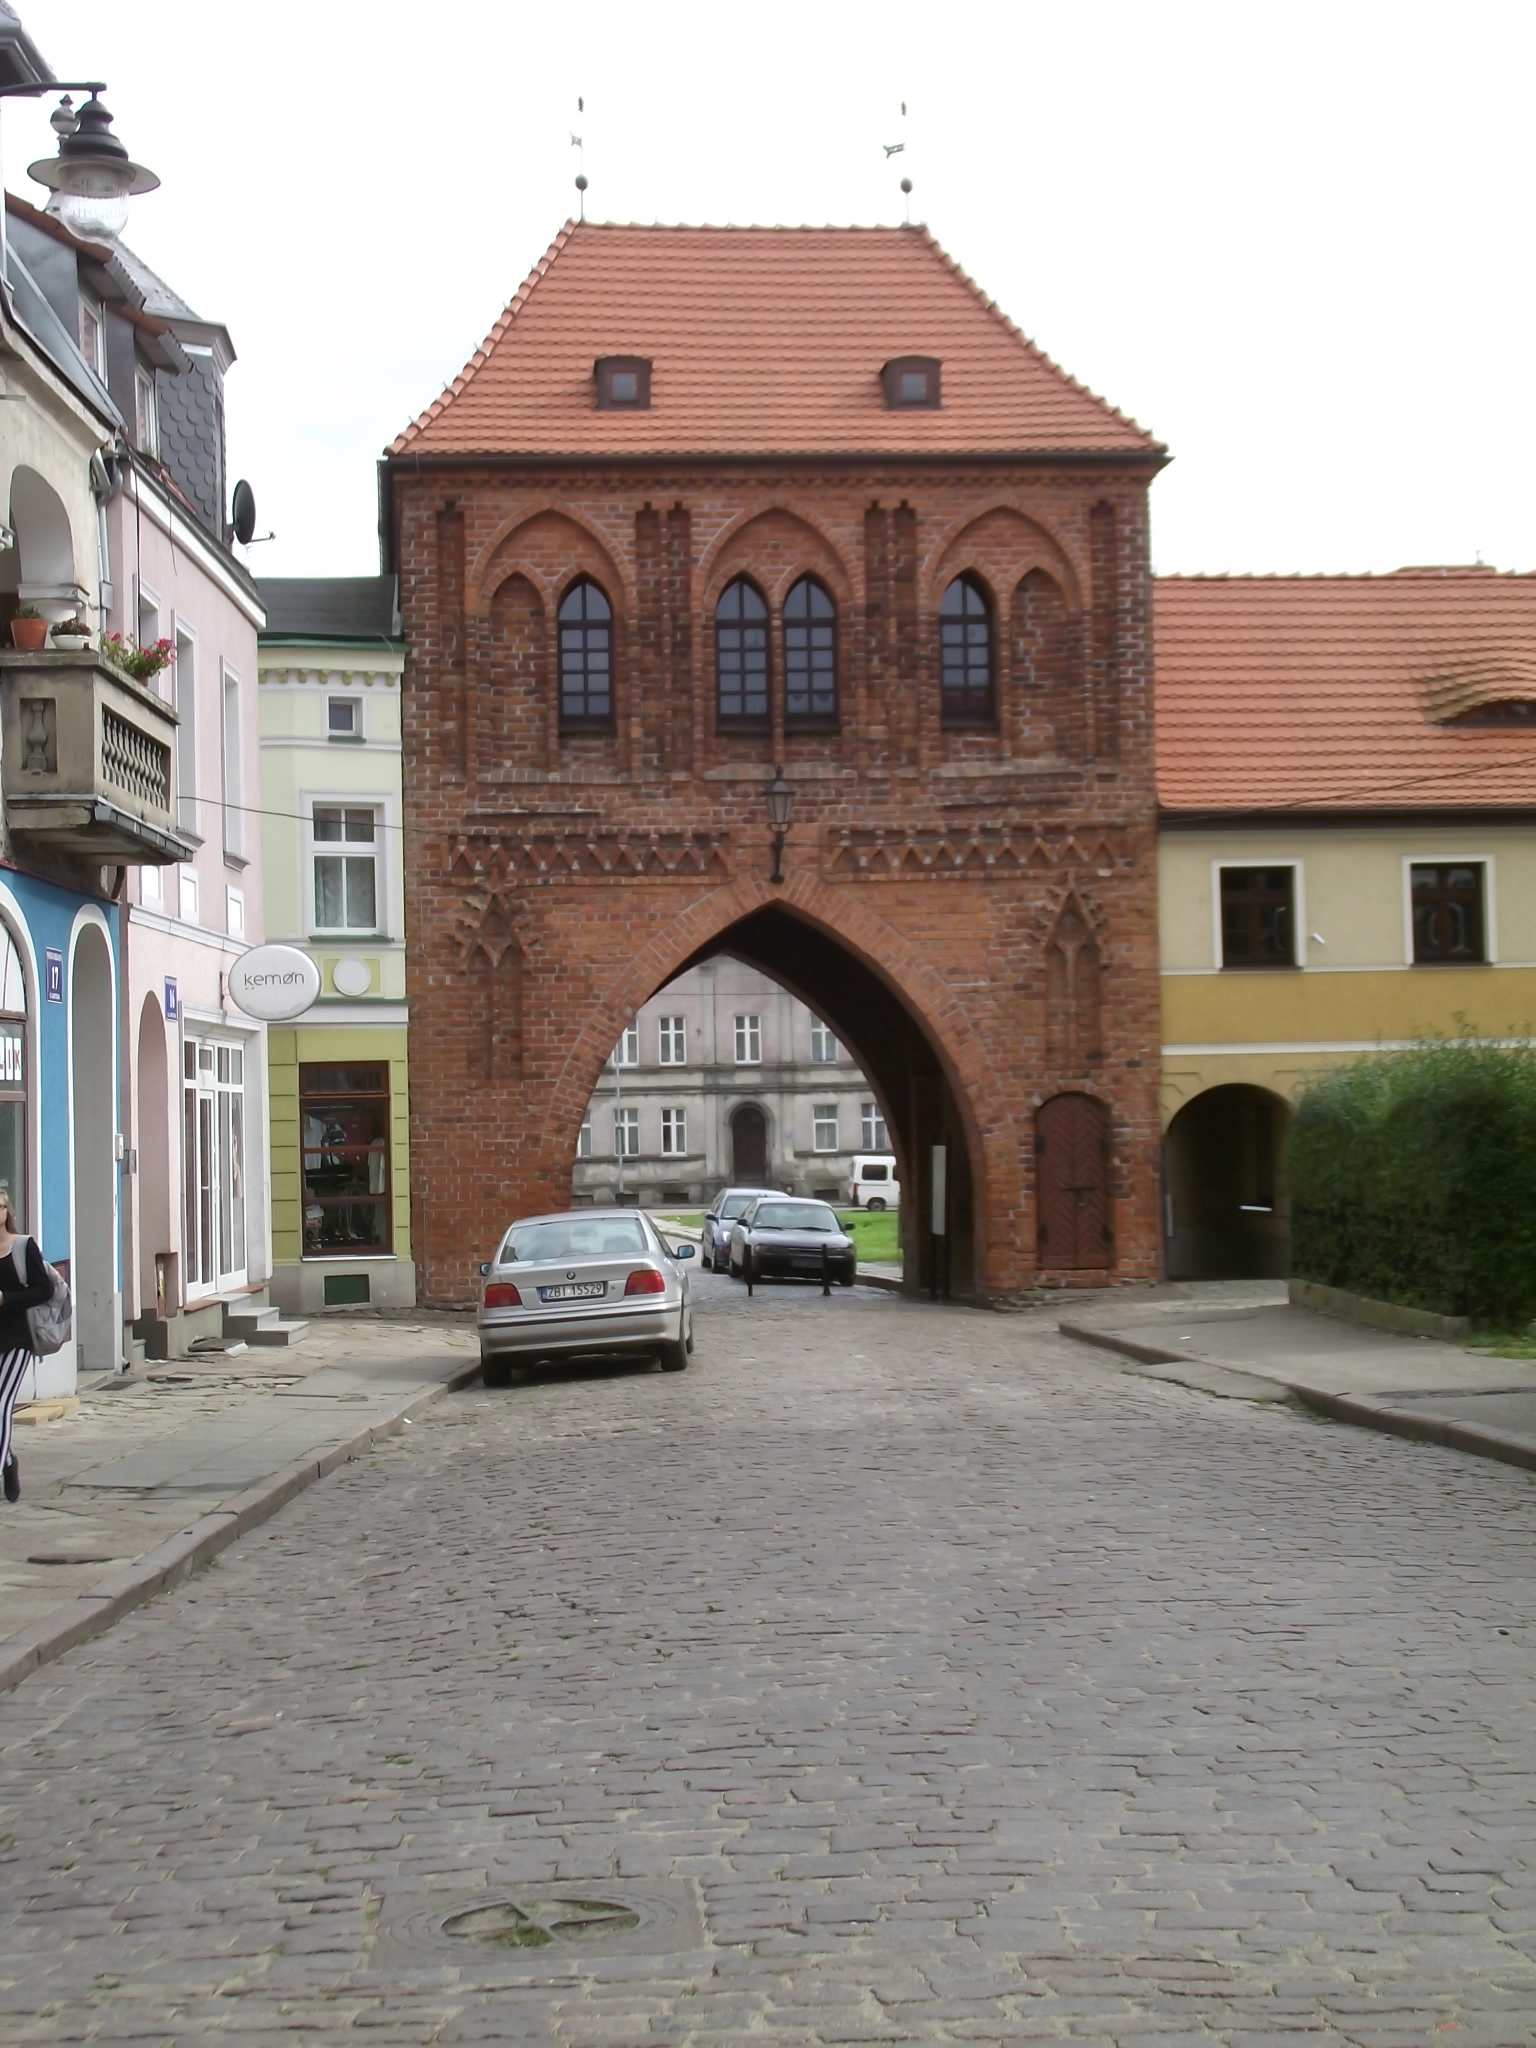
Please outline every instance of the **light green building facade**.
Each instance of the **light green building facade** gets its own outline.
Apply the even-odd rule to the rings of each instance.
[[[321,996],[301,1018],[268,1031],[274,1301],[295,1315],[366,1303],[388,1308],[415,1304],[415,1271],[411,1248],[408,1059],[401,826],[400,682],[404,659],[391,579],[272,579],[261,585],[269,622],[261,637],[259,676],[265,898],[269,941],[295,944],[312,956],[321,972]]]

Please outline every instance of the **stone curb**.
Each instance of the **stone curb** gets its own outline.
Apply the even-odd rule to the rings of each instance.
[[[1305,1406],[1340,1422],[1458,1450],[1536,1471],[1536,1438],[1424,1413],[1380,1397],[1335,1393],[1276,1375],[1272,1376]],[[1061,1334],[1144,1364],[1222,1364],[1190,1351],[1174,1351],[1089,1325],[1064,1319],[1057,1324]],[[1223,1368],[1253,1374],[1252,1366]]]
[[[478,1357],[441,1382],[416,1389],[404,1402],[352,1433],[296,1460],[224,1502],[219,1508],[130,1563],[105,1576],[57,1612],[0,1641],[0,1693],[9,1690],[34,1671],[109,1628],[134,1609],[188,1577],[319,1480],[400,1429],[403,1424],[442,1395],[465,1386],[478,1377],[481,1367]]]

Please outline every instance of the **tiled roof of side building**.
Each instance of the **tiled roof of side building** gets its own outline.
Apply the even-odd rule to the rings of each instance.
[[[1166,813],[1351,812],[1536,807],[1536,722],[1529,727],[1455,722],[1490,705],[1536,702],[1536,576],[1504,574],[1480,567],[1412,568],[1381,576],[1159,577],[1154,588],[1158,792]]]
[[[1020,333],[926,232],[912,228],[687,227],[574,223],[564,229],[458,378],[392,445],[389,453],[567,455],[1086,452],[1158,457],[1163,450],[1149,434],[1071,378]],[[943,404],[936,410],[886,410],[881,379],[883,364],[906,354],[939,358]],[[644,410],[599,410],[594,404],[593,367],[598,358],[625,354],[652,361],[651,404]]]
[[[317,578],[261,578],[257,584],[268,620],[260,638],[294,641],[374,641],[399,639],[401,631],[394,576],[380,575],[367,577]]]

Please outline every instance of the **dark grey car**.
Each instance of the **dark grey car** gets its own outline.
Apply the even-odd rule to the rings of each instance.
[[[722,1273],[728,1269],[731,1232],[735,1222],[754,1201],[774,1191],[753,1187],[726,1187],[720,1191],[704,1215],[701,1234],[700,1256],[704,1270]]]
[[[830,1277],[845,1287],[855,1284],[857,1255],[853,1239],[844,1231],[831,1207],[824,1202],[765,1194],[750,1205],[735,1224],[730,1241],[730,1273],[735,1277],[760,1277],[773,1273],[820,1278],[825,1264],[830,1268]]]

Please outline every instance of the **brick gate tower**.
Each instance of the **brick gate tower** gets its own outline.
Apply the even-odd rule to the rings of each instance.
[[[900,1163],[908,1278],[929,1283],[932,1148],[946,1149],[948,1273],[956,1292],[999,1299],[1038,1283],[1106,1284],[1158,1275],[1158,1031],[1147,492],[1165,451],[1037,351],[921,229],[644,228],[567,226],[452,387],[389,448],[382,473],[386,559],[398,571],[405,638],[404,784],[415,1226],[424,1301],[464,1302],[506,1221],[568,1204],[577,1132],[600,1068],[640,1004],[686,965],[725,952],[771,973],[831,1023],[879,1093]],[[778,764],[796,799],[777,881],[766,795]]]

